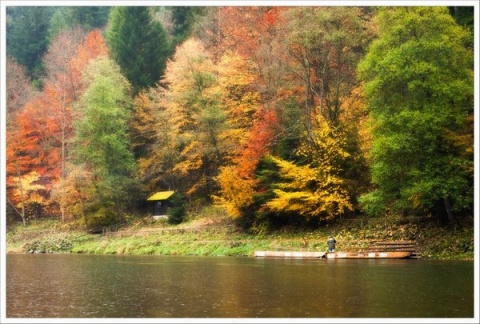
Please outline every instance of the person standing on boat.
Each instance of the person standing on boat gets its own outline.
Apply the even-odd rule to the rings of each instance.
[[[334,237],[332,236],[330,236],[327,241],[328,248],[328,252],[335,252],[335,247],[336,241]]]

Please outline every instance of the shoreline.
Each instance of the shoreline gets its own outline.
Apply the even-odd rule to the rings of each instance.
[[[108,231],[98,234],[90,234],[73,222],[64,223],[59,220],[37,220],[26,226],[15,224],[7,229],[5,241],[7,254],[44,253],[101,254],[132,255],[185,255],[208,256],[243,256],[254,257],[255,251],[327,252],[327,238],[333,234],[337,242],[336,250],[347,252],[363,251],[376,241],[415,241],[422,259],[455,260],[474,260],[474,227],[466,226],[455,231],[432,224],[422,224],[414,223],[400,224],[394,221],[387,223],[384,219],[376,223],[372,219],[368,225],[355,224],[350,221],[315,229],[301,229],[291,228],[263,233],[247,233],[235,227],[233,221],[227,218],[210,216],[193,219],[178,225],[170,225],[165,222],[152,222],[145,218],[113,231]]]

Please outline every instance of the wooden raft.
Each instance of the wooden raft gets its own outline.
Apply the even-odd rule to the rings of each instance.
[[[325,254],[325,252],[319,252],[305,251],[301,252],[289,251],[255,251],[254,254],[255,257],[266,257],[287,258],[322,258]]]
[[[409,258],[420,258],[421,256],[418,250],[418,244],[414,241],[371,241],[369,247],[355,253],[370,253],[376,258],[379,253],[398,252],[410,252]],[[327,252],[319,252],[303,251],[299,252],[295,251],[254,251],[254,257],[265,257],[288,258],[323,258],[327,256]]]

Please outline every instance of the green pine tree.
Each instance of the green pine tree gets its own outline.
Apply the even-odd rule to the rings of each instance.
[[[26,67],[29,75],[33,81],[38,81],[42,76],[44,71],[42,63],[42,58],[48,47],[48,29],[50,25],[50,20],[54,11],[53,7],[17,6],[7,7],[7,18],[6,31],[7,45],[6,49],[8,55],[14,57],[18,63]]]
[[[206,11],[206,7],[194,6],[177,6],[173,7],[170,7],[172,17],[173,29],[172,33],[173,35],[173,45],[175,46],[179,44],[185,40],[191,33],[193,29],[196,20],[198,16],[204,15]]]
[[[184,197],[181,193],[176,193],[171,197],[170,202],[172,206],[168,208],[167,212],[168,218],[168,223],[171,224],[179,224],[183,221],[186,214],[186,209],[185,204]]]
[[[149,7],[142,7],[132,6],[130,7],[116,7],[111,10],[109,17],[109,22],[106,34],[106,39],[110,52],[116,63],[120,66],[123,73],[132,85],[136,94],[142,89],[155,85],[158,81],[159,82],[165,68],[167,58],[171,51],[167,38],[166,32],[160,23],[153,18]]]
[[[53,39],[62,29],[72,29],[80,25],[84,30],[89,31],[96,28],[102,28],[107,24],[110,7],[92,6],[69,6],[67,7],[57,7],[51,19],[49,30],[49,39]]]

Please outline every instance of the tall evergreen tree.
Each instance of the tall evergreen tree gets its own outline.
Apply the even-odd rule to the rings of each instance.
[[[159,22],[153,19],[149,7],[116,7],[112,9],[109,18],[109,24],[106,33],[107,42],[112,56],[121,69],[123,73],[132,85],[136,94],[142,89],[153,85],[160,80],[165,68],[167,56],[169,55],[170,49],[165,30]]]
[[[37,80],[43,75],[42,58],[48,46],[48,30],[51,17],[54,11],[53,7],[17,6],[7,7],[7,22],[6,26],[7,30],[6,36],[7,40],[7,54],[15,58],[18,63],[26,67],[29,75],[33,80]]]
[[[473,55],[470,32],[456,24],[446,7],[396,7],[382,9],[378,15],[379,37],[372,45],[360,67],[361,76],[366,83],[365,89],[369,110],[373,121],[372,180],[377,189],[362,198],[366,210],[372,213],[381,213],[389,209],[402,214],[427,211],[452,223],[456,223],[454,211],[471,210],[473,199],[473,105]]]
[[[205,7],[191,6],[176,6],[174,7],[170,7],[172,17],[173,29],[172,33],[173,35],[173,46],[175,46],[190,36],[197,16],[205,15]]]
[[[87,32],[96,28],[102,28],[107,24],[110,7],[94,6],[70,6],[68,7],[57,7],[51,19],[49,31],[49,38],[52,39],[63,29],[72,29],[80,25]]]

